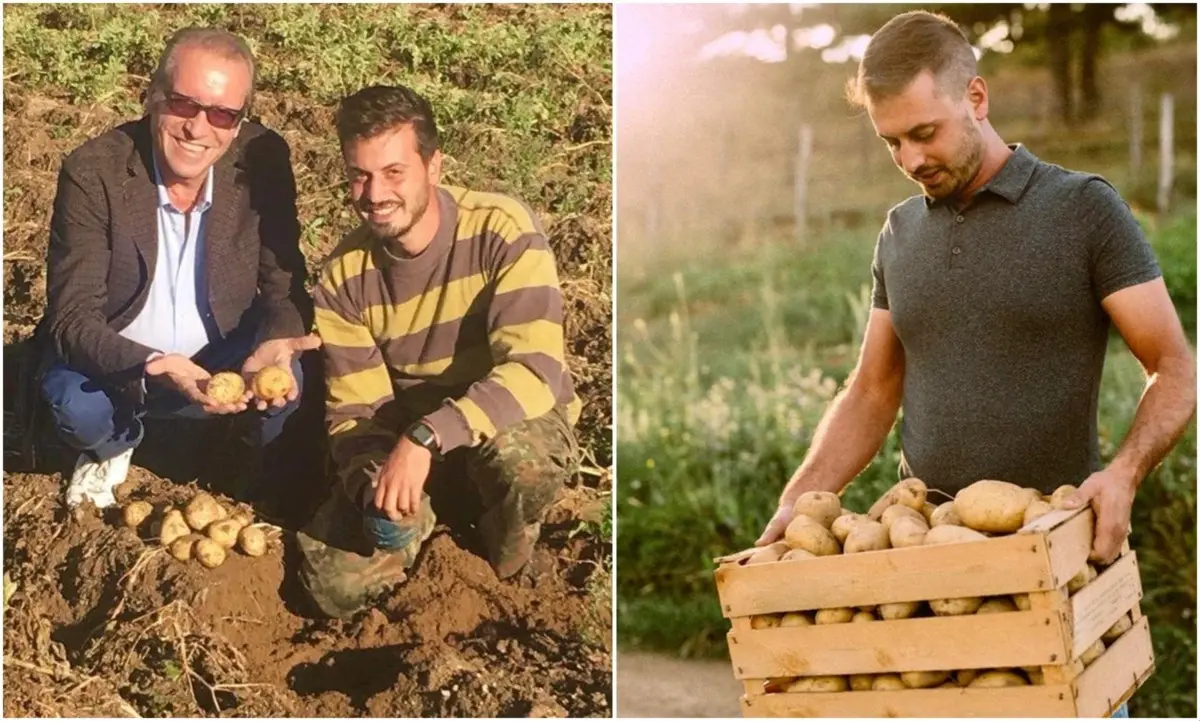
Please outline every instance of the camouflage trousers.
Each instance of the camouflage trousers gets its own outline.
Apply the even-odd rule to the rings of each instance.
[[[447,476],[458,472],[477,495],[480,509],[477,526],[488,560],[500,579],[516,575],[530,561],[545,512],[566,480],[576,471],[578,448],[565,409],[556,408],[544,415],[509,428],[477,447],[455,449],[440,463],[435,463],[425,487],[452,481]],[[394,522],[375,509],[372,483],[382,464],[378,462],[339,475],[332,494],[297,537],[303,560],[300,573],[302,585],[322,612],[341,619],[367,607],[405,578],[437,521],[429,494],[423,493],[419,512]]]

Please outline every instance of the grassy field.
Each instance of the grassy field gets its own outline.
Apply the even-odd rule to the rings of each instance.
[[[311,274],[358,219],[350,207],[333,120],[338,100],[368,84],[405,83],[430,99],[442,135],[445,183],[514,195],[529,204],[543,221],[558,262],[566,309],[567,361],[585,406],[577,430],[584,455],[582,471],[559,496],[557,521],[547,523],[542,538],[566,568],[559,588],[538,588],[504,606],[510,589],[458,583],[436,596],[459,609],[473,602],[497,617],[518,617],[536,651],[554,662],[548,671],[517,648],[489,667],[508,681],[478,675],[453,699],[437,693],[442,673],[453,674],[486,622],[461,613],[458,619],[408,617],[393,630],[420,636],[413,646],[430,650],[432,661],[419,667],[408,653],[401,681],[380,684],[372,713],[335,693],[307,689],[303,673],[268,684],[248,683],[242,696],[262,699],[261,715],[502,716],[527,714],[607,715],[611,710],[607,655],[611,640],[611,554],[612,376],[611,258],[612,8],[602,5],[207,4],[97,5],[9,5],[4,8],[4,340],[7,349],[31,334],[45,304],[45,253],[57,172],[63,156],[91,137],[142,115],[142,95],[167,36],[185,25],[217,26],[245,36],[259,62],[259,82],[252,116],[288,140],[297,183],[301,244]],[[17,475],[6,471],[5,507],[5,711],[20,715],[111,715],[112,711],[86,713],[71,685],[84,678],[94,699],[112,686],[142,714],[193,715],[202,709],[185,691],[188,685],[128,662],[113,666],[98,660],[97,648],[125,646],[127,639],[93,637],[85,647],[62,627],[130,609],[115,587],[137,556],[122,555],[95,533],[41,534],[37,511],[52,513],[54,493],[24,506],[16,490],[55,486],[58,479],[42,474]],[[346,629],[297,633],[287,625],[301,622],[283,611],[256,630],[279,634],[252,645],[336,657],[341,644],[370,646]],[[364,689],[390,666],[363,649],[362,660],[343,667],[348,687]],[[63,601],[61,575],[84,574],[99,590],[97,606],[74,596]],[[10,676],[9,655],[32,663],[55,652],[65,675],[41,676],[18,670]],[[437,551],[451,575],[470,573],[471,553],[451,543]],[[290,669],[270,659],[245,671],[245,680],[286,675]],[[128,643],[130,658],[152,641],[170,652],[176,640],[151,634]],[[227,614],[214,617],[205,638],[242,637],[222,625]],[[543,633],[555,614],[571,617],[561,639]],[[51,560],[47,544],[74,542],[67,561]],[[187,593],[187,583],[162,580],[165,597]],[[437,584],[438,563],[412,583]],[[108,564],[93,575],[79,561],[97,558]],[[156,583],[145,582],[146,596],[127,604],[153,603]],[[160,700],[148,703],[141,691],[154,684]],[[9,575],[22,592],[8,605]],[[268,582],[270,604],[282,603]]]
[[[869,266],[873,242],[869,237],[842,234],[819,238],[805,253],[772,246],[731,264],[704,257],[661,274],[621,267],[618,432],[618,635],[625,646],[674,650],[685,655],[722,655],[728,624],[718,611],[710,558],[751,545],[771,515],[783,483],[805,455],[818,420],[853,364],[869,304]],[[1195,710],[1195,475],[1196,437],[1194,423],[1183,441],[1143,485],[1135,509],[1133,542],[1138,551],[1147,590],[1143,606],[1152,623],[1159,670],[1133,705],[1139,715],[1187,715]],[[1181,315],[1194,334],[1196,219],[1194,209],[1160,223],[1143,218]],[[1100,427],[1102,455],[1111,457],[1132,418],[1143,380],[1139,365],[1117,337],[1111,344],[1101,390]],[[866,471],[849,486],[842,503],[861,512],[896,478],[899,446],[895,431]]]
[[[24,282],[6,284],[6,322],[21,326],[40,310],[44,283],[38,267],[50,210],[44,182],[60,160],[53,151],[43,158],[38,150],[67,151],[109,126],[141,114],[141,96],[166,37],[176,28],[192,24],[226,28],[245,35],[259,61],[259,89],[253,116],[284,135],[292,145],[305,252],[313,268],[358,220],[349,209],[332,119],[339,98],[368,84],[400,82],[429,98],[442,131],[447,183],[512,194],[536,208],[550,230],[571,306],[572,369],[586,390],[585,433],[599,466],[610,463],[609,320],[611,273],[611,16],[603,6],[563,9],[526,6],[212,5],[172,6],[40,5],[6,7],[4,31],[6,116],[23,110],[25,123],[11,121],[6,129],[30,149],[24,163],[5,164],[6,277],[17,272]]]

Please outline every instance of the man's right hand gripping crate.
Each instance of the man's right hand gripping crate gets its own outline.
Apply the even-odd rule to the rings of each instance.
[[[743,711],[746,716],[769,717],[1109,717],[1153,673],[1154,661],[1148,625],[1138,606],[1142,593],[1136,555],[1126,544],[1120,557],[1093,577],[1087,560],[1095,528],[1091,509],[1050,512],[1011,535],[970,542],[904,548],[747,565],[750,550],[720,559],[715,575],[723,613],[733,624],[727,638],[735,676],[744,682]],[[979,610],[963,615],[931,615],[930,600],[945,611],[946,599],[966,599],[967,608],[981,602]]]

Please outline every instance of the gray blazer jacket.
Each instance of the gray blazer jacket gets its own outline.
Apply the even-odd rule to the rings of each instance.
[[[152,349],[118,335],[144,307],[157,262],[157,194],[154,178],[149,117],[117,127],[81,145],[64,160],[59,174],[48,250],[47,305],[40,329],[52,353],[83,374],[119,386],[140,399],[144,361]],[[213,207],[208,211],[204,259],[209,285],[207,292],[211,316],[204,320],[215,325],[223,337],[243,323],[256,323],[260,340],[303,335],[312,325],[312,302],[305,289],[306,265],[300,250],[295,187],[288,146],[281,136],[256,123],[245,122],[235,142],[214,167]]]

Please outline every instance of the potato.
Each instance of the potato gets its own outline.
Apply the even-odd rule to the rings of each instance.
[[[191,559],[194,543],[198,540],[203,537],[198,534],[190,533],[182,537],[176,539],[169,544],[168,549],[170,554],[177,560],[186,562]]]
[[[891,525],[900,518],[905,517],[912,519],[924,525],[928,525],[920,512],[902,505],[893,505],[884,511],[879,521],[886,529],[890,531]]]
[[[194,530],[201,531],[205,530],[210,523],[223,519],[227,512],[209,493],[201,491],[191,500],[185,508],[183,514],[188,526]]]
[[[808,551],[798,548],[788,550],[779,560],[782,561],[792,561],[806,559],[816,558],[816,556]]]
[[[946,671],[909,671],[911,672],[901,672],[900,677],[906,687],[916,689],[927,688],[941,684],[950,677],[950,672]]]
[[[961,526],[962,522],[955,510],[953,501],[948,501],[938,506],[931,515],[930,522],[930,528],[942,525],[950,525]]]
[[[268,365],[256,373],[252,381],[252,388],[254,396],[262,400],[269,401],[285,398],[292,389],[292,377],[289,371],[277,366]]]
[[[958,686],[963,687],[967,687],[980,673],[980,669],[963,669],[955,672],[955,678]]]
[[[937,504],[934,504],[928,501],[925,502],[920,510],[928,526],[932,524],[932,513],[937,509]]]
[[[212,522],[206,529],[206,533],[208,537],[216,542],[226,549],[231,549],[237,544],[240,528],[235,520],[229,519]]]
[[[1014,612],[1018,609],[1010,598],[1004,596],[998,596],[985,599],[975,613],[978,614]]]
[[[123,509],[122,518],[124,526],[137,529],[153,511],[153,506],[149,503],[145,501],[135,501],[130,503]]]
[[[858,610],[867,613],[874,614],[877,607],[874,605],[865,605],[863,606],[857,606]]]
[[[849,676],[849,686],[852,691],[865,691],[872,690],[874,678],[874,674],[853,674]]]
[[[243,528],[253,523],[253,516],[252,512],[245,510],[239,510],[230,515],[229,517],[238,523],[239,528]]]
[[[936,599],[928,601],[934,613],[939,616],[958,616],[974,614],[982,605],[983,599],[979,597],[963,597],[950,599]]]
[[[1028,685],[1027,680],[1020,675],[1010,670],[989,670],[981,673],[967,685],[971,688],[996,688]]]
[[[839,516],[831,525],[831,531],[838,543],[844,544],[847,537],[854,528],[865,523],[876,523],[868,518],[865,514],[856,514],[852,513]]]
[[[957,683],[952,679],[948,679],[948,680],[937,686],[934,688],[958,688]]]
[[[879,520],[886,509],[891,506],[897,504],[905,506],[917,511],[923,508],[927,494],[927,488],[922,480],[915,478],[909,478],[898,483],[890,489],[873,504],[867,515],[872,520]]]
[[[1064,484],[1056,489],[1051,495],[1049,503],[1053,510],[1065,510],[1065,501],[1071,497],[1077,490],[1075,486],[1068,484]]]
[[[1098,572],[1092,564],[1088,563],[1073,577],[1068,581],[1067,585],[1068,593],[1072,594],[1078,591],[1094,580],[1098,577]]]
[[[888,533],[882,524],[869,521],[854,528],[846,538],[843,553],[848,554],[889,549]]]
[[[1044,685],[1044,675],[1041,669],[1027,669],[1026,673],[1031,685]]]
[[[876,620],[875,615],[871,612],[860,610],[853,613],[851,620],[852,623],[872,622]]]
[[[924,545],[933,545],[988,540],[986,535],[962,526],[949,525],[941,525],[931,528],[924,538]]]
[[[800,677],[788,685],[785,690],[789,692],[821,693],[830,692],[842,692],[848,690],[848,683],[845,676],[812,676],[810,677]]]
[[[777,678],[769,678],[763,681],[763,694],[781,693],[784,692],[788,684],[796,679],[793,677],[781,677]]]
[[[781,617],[778,624],[779,627],[790,627],[809,626],[813,625],[813,620],[808,614],[801,612],[787,612]]]
[[[1018,610],[1025,611],[1031,610],[1031,602],[1028,594],[1014,594],[1011,598]]]
[[[195,541],[192,550],[193,556],[205,567],[211,569],[221,565],[226,558],[226,549],[212,539],[206,537],[202,537]]]
[[[817,521],[823,526],[827,528],[841,515],[842,510],[839,497],[833,493],[822,491],[810,491],[803,493],[793,506],[793,510],[796,515],[805,515]]]
[[[904,548],[923,545],[925,536],[929,529],[927,525],[909,517],[901,517],[893,521],[889,531],[889,540],[892,548]]]
[[[913,617],[919,611],[922,602],[916,601],[910,602],[900,602],[879,604],[878,609],[879,617],[883,620],[895,620]]]
[[[181,537],[188,535],[191,531],[187,523],[184,519],[182,512],[177,509],[170,509],[164,516],[160,527],[159,536],[160,543],[165,546],[169,546],[172,542]]]
[[[1112,626],[1102,635],[1101,640],[1106,644],[1110,644],[1116,640],[1132,627],[1132,620],[1130,614],[1126,613]]]
[[[905,690],[908,688],[901,679],[900,675],[895,673],[877,674],[872,683],[872,690],[876,691],[887,690]]]
[[[830,608],[826,609],[819,609],[815,615],[815,625],[827,625],[845,623],[849,623],[852,619],[854,614],[854,610],[850,608]]]
[[[955,495],[955,509],[965,526],[973,530],[1000,533],[1011,533],[1020,529],[1024,522],[1025,511],[1033,500],[1036,492],[1004,481],[983,480],[970,484]]]
[[[1079,659],[1085,667],[1089,666],[1103,654],[1106,648],[1105,643],[1100,639],[1098,639],[1080,655]]]
[[[789,549],[786,542],[779,541],[760,548],[747,560],[746,565],[753,565],[778,561]]]
[[[751,616],[751,629],[765,629],[778,627],[780,623],[780,617],[774,614],[764,614]]]
[[[1044,501],[1039,498],[1031,502],[1027,508],[1023,517],[1023,525],[1027,525],[1042,516],[1054,510],[1048,502]]]
[[[215,374],[209,379],[204,391],[206,395],[214,401],[221,404],[231,404],[241,401],[245,392],[245,383],[241,375],[235,372],[226,371]]]
[[[785,538],[789,546],[793,548],[801,548],[818,556],[838,555],[841,549],[835,538],[830,531],[818,522],[804,515],[797,515],[788,526],[785,532]]]

